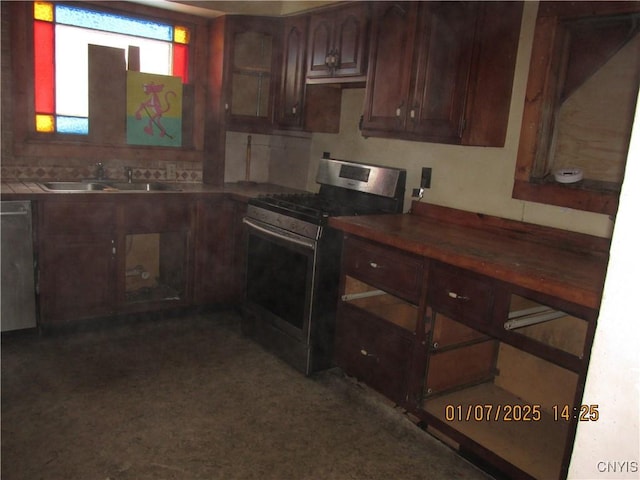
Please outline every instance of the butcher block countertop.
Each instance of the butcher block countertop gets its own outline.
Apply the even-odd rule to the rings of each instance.
[[[541,293],[549,295],[593,309],[599,309],[608,259],[609,243],[608,239],[479,214],[414,202],[411,213],[405,214],[330,218],[329,224],[336,229],[386,245],[462,268]]]

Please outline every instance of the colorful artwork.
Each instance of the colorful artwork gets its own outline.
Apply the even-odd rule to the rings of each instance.
[[[167,76],[129,71],[127,75],[127,144],[155,146],[173,146],[178,147],[182,145],[182,81],[180,77]]]

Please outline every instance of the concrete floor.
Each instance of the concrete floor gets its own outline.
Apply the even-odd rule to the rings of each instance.
[[[45,337],[4,335],[2,343],[2,479],[98,479],[102,480],[189,479],[486,479],[490,478],[413,424],[406,417],[336,369],[308,379],[239,334],[239,317],[230,312],[135,323]]]

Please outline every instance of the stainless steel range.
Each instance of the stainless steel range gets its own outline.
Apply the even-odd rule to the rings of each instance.
[[[244,222],[248,228],[247,281],[242,323],[242,331],[307,375],[331,367],[342,241],[341,233],[327,226],[327,219],[332,216],[402,213],[406,178],[406,170],[324,158],[320,162],[316,180],[320,185],[319,193],[261,196],[250,201]]]

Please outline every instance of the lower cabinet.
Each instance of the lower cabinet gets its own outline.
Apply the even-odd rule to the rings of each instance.
[[[348,374],[358,378],[396,402],[402,404],[406,402],[413,338],[411,331],[347,303],[342,303],[339,308],[338,319],[336,327],[336,361]]]
[[[241,221],[246,207],[245,203],[224,198],[198,200],[196,214],[194,301],[197,305],[218,304],[234,304],[241,301],[244,286],[243,277],[243,264],[246,248]]]
[[[424,280],[419,299],[410,295],[398,296],[397,289],[384,283],[395,282],[401,264],[409,275],[417,259],[408,253],[403,261],[400,251],[347,235],[343,257],[342,296],[338,312],[336,340],[336,363],[348,374],[354,376],[409,410],[430,431],[479,465],[499,471],[510,478],[566,479],[577,421],[598,421],[598,405],[582,405],[583,388],[597,315],[596,311],[426,258],[423,262],[424,272],[419,276]],[[364,265],[385,266],[384,249],[392,252],[394,275],[381,275],[378,269],[370,275]]]
[[[39,322],[43,328],[59,326],[98,317],[220,303],[234,303],[242,296],[241,257],[242,251],[240,219],[243,204],[220,197],[197,199],[191,197],[150,195],[144,198],[119,195],[115,198],[100,194],[86,200],[58,199],[41,201],[37,210]]]
[[[50,235],[40,248],[39,261],[40,320],[48,324],[66,323],[69,319],[109,315],[114,313],[116,296],[115,281],[115,239],[113,235],[98,233],[87,235]]]

